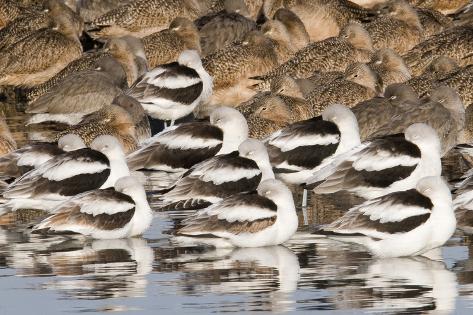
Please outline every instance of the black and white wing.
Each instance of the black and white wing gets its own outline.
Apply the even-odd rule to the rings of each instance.
[[[171,190],[163,195],[159,199],[158,206],[163,210],[194,210],[204,208],[215,202],[219,201],[223,198],[237,193],[251,191],[256,189],[261,179],[262,173],[255,161],[242,157],[241,158],[237,151],[227,154],[219,155],[198,164],[191,168],[176,184]]]
[[[406,140],[402,134],[398,134],[378,138],[353,150],[353,154],[348,154],[346,158],[338,164],[332,174],[328,176],[325,180],[314,189],[315,193],[331,193],[342,190],[350,190],[355,188],[364,187],[386,188],[395,182],[407,178],[415,170],[421,159],[421,153],[419,148],[414,144]]]
[[[53,214],[44,220],[33,228],[33,233],[44,233],[59,234],[76,233],[88,235],[98,230],[109,231],[122,228],[129,223],[134,215],[135,209],[135,204],[131,197],[116,191],[112,188],[101,190],[96,190],[84,193],[74,197],[61,204],[53,210]]]
[[[393,234],[406,233],[418,227],[426,222],[432,213],[433,205],[432,201],[414,189],[396,192],[366,202],[349,210],[344,216],[330,224],[322,227],[318,233],[338,235],[362,235],[377,239],[383,239]]]
[[[223,131],[219,128],[212,125],[208,122],[198,122],[186,123],[167,129],[151,138],[149,142],[142,148],[134,152],[127,157],[127,162],[130,169],[135,170],[142,169],[157,170],[171,172],[186,171],[194,165],[214,156],[220,151],[223,143]]]
[[[100,188],[106,181],[110,174],[110,166],[108,158],[100,152],[88,148],[84,148],[62,154],[42,164],[37,168],[30,171],[25,174],[12,183],[2,195],[6,198],[41,198],[54,199],[57,197],[62,198],[66,196],[72,196],[87,191]]]
[[[202,80],[198,74],[194,69],[181,65],[176,62],[162,65],[146,73],[134,83],[132,87],[128,90],[127,94],[133,97],[143,104],[157,105],[164,108],[169,108],[177,104],[184,105],[189,105],[195,102],[201,95],[203,88],[203,84]]]
[[[57,144],[53,143],[41,142],[43,143],[36,143],[27,145],[8,154],[0,157],[0,177],[13,177],[15,178],[20,176],[34,168],[35,168],[54,157],[65,152],[62,149],[58,148]]]
[[[204,235],[213,235],[217,237],[226,238],[232,235],[236,235],[244,233],[257,233],[271,226],[275,223],[277,216],[277,205],[269,199],[261,196],[255,192],[247,193],[237,194],[198,212],[182,222],[186,225],[178,231],[179,235],[195,236]]]
[[[276,173],[296,172],[314,168],[318,166],[327,158],[333,155],[337,149],[340,139],[340,132],[336,124],[323,120],[321,116],[292,124],[273,134],[265,141],[268,149],[271,163]]]

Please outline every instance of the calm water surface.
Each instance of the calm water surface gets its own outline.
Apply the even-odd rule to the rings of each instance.
[[[169,240],[169,235],[180,222],[163,214],[156,214],[153,224],[143,238],[110,241],[30,235],[23,225],[7,224],[0,226],[0,314],[47,314],[112,312],[150,314],[185,313],[202,314],[222,312],[277,313],[293,312],[304,313],[323,311],[334,313],[404,313],[473,314],[473,246],[469,239],[457,235],[429,258],[423,257],[388,259],[375,259],[362,248],[310,235],[302,223],[299,231],[292,240],[283,246],[252,249],[217,249],[202,247],[174,247]],[[24,134],[24,118],[15,116],[8,119],[20,143],[43,135],[32,130]],[[315,201],[318,211],[309,211],[309,223],[332,214],[333,210],[323,205],[339,206],[337,202]]]

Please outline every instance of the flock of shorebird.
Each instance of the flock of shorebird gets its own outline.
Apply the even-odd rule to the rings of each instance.
[[[15,102],[27,103],[28,125],[52,123],[61,128],[49,142],[32,142],[18,149],[4,117],[0,119],[0,216],[23,209],[38,209],[48,213],[28,227],[35,234],[79,234],[98,239],[126,238],[143,234],[151,224],[154,211],[196,211],[184,218],[171,240],[184,244],[207,244],[217,246],[259,247],[284,243],[295,234],[299,224],[292,193],[301,189],[303,210],[307,205],[308,194],[336,194],[344,190],[365,200],[328,225],[314,226],[312,232],[340,240],[362,244],[378,257],[421,255],[444,244],[458,227],[468,233],[473,231],[473,172],[468,172],[453,185],[442,178],[441,157],[454,148],[473,156],[473,148],[466,143],[473,141],[473,117],[468,110],[472,102],[473,24],[469,1],[375,0],[292,0],[124,0],[102,1],[47,0],[32,4],[27,0],[0,0],[0,86],[15,88]],[[151,210],[144,187],[143,170],[152,171],[156,200]],[[160,120],[165,129],[154,130]]]

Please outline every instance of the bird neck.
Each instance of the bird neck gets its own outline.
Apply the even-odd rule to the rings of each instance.
[[[275,179],[275,176],[271,165],[268,158],[266,161],[263,161],[257,162],[258,166],[262,173],[261,182],[266,180],[269,179]]]
[[[348,151],[354,147],[360,145],[361,143],[359,132],[359,130],[356,122],[353,122],[353,123],[345,125],[338,126],[340,131],[341,136],[340,137],[340,142],[337,149],[337,154],[343,153]]]

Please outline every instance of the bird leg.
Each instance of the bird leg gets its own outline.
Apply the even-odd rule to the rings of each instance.
[[[307,208],[307,204],[308,194],[307,189],[304,188],[303,190],[302,203],[302,208],[304,223],[304,225],[308,225],[308,219]]]

